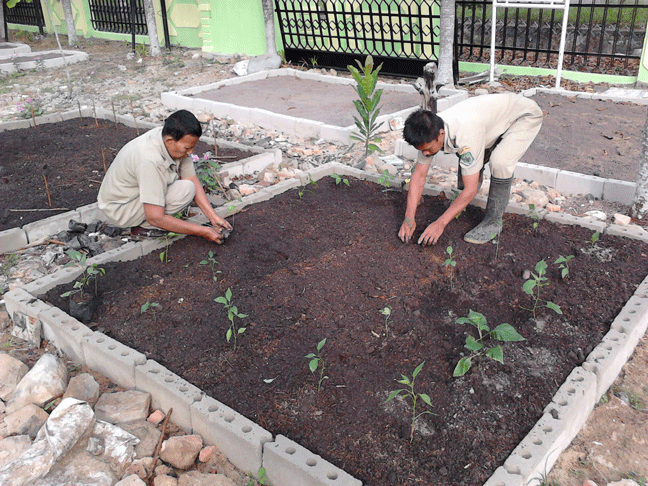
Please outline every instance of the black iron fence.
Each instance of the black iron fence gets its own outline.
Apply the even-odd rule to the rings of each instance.
[[[615,0],[594,0],[590,2],[575,2],[571,4],[568,23],[563,68],[567,70],[633,76],[637,76],[646,29],[648,5],[641,0],[625,0],[619,3]],[[511,9],[497,9],[496,42],[495,60],[498,64],[539,67],[556,69],[562,26],[562,12],[553,10],[529,9]],[[456,0],[456,50],[459,61],[490,62],[491,25],[492,21],[491,2],[487,0]]]
[[[35,0],[31,2],[21,1],[17,3],[14,7],[8,9],[6,0],[3,3],[5,23],[9,23],[33,26],[38,26],[40,34],[44,34],[45,21],[41,5],[39,0]]]
[[[384,64],[381,73],[405,76],[420,76],[426,63],[437,58],[437,46],[439,31],[439,0],[324,0],[316,1],[274,0],[286,59],[294,64],[316,65],[323,67],[345,68],[356,60],[361,60],[370,53],[376,62]]]
[[[91,20],[93,28],[98,31],[129,34],[144,35],[148,35],[148,30],[146,22],[143,0],[89,0],[89,6],[91,14]]]

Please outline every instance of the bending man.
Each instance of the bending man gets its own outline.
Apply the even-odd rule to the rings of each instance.
[[[161,236],[169,232],[197,235],[217,243],[223,243],[222,229],[232,230],[231,225],[215,213],[195,172],[191,155],[202,133],[200,123],[193,114],[185,110],[180,110],[168,116],[163,127],[155,128],[127,143],[119,152],[104,177],[98,196],[98,206],[115,225],[124,228],[130,227],[133,235]],[[175,218],[173,215],[187,208],[192,201],[202,210],[214,227],[204,226]]]
[[[523,96],[509,93],[471,97],[436,115],[429,111],[419,110],[409,116],[404,124],[403,139],[419,150],[417,163],[411,178],[404,221],[401,226],[398,235],[403,242],[410,242],[416,227],[415,216],[433,156],[440,151],[457,154],[458,160],[458,186],[461,191],[444,213],[427,227],[417,242],[424,245],[436,244],[446,225],[470,203],[477,193],[482,181],[484,164],[490,162],[491,178],[485,215],[483,221],[463,237],[468,243],[481,244],[488,242],[498,233],[498,227],[509,200],[514,168],[535,138],[541,127],[543,116],[542,111],[535,102]]]

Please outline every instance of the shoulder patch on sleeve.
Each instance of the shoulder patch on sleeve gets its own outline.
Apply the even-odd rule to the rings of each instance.
[[[465,146],[460,149],[457,153],[459,157],[461,166],[467,168],[473,165],[475,159],[470,150],[469,146]]]

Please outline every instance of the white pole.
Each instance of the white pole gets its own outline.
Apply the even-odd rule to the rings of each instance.
[[[491,84],[494,80],[495,60],[495,50],[496,16],[496,10],[497,0],[493,0],[492,7],[491,35],[490,63],[490,80]]]
[[[569,5],[569,0],[565,0],[563,18],[561,38],[559,50],[558,62],[556,80],[556,89],[560,88],[561,76],[563,64],[566,38],[567,29],[568,23]]]

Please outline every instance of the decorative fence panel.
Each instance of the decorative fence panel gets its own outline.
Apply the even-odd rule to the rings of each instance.
[[[97,31],[130,34],[134,33],[137,35],[147,35],[148,33],[143,2],[142,0],[89,0],[89,6],[91,14],[91,20],[93,28]],[[134,16],[130,15],[134,12]]]
[[[37,26],[41,35],[44,31],[45,21],[40,1],[39,0],[35,0],[31,2],[21,1],[11,8],[7,8],[6,1],[3,1],[4,14],[5,22],[22,25]]]
[[[439,28],[439,0],[324,0],[316,1],[274,0],[284,47],[284,53],[287,60],[295,64],[316,65],[326,67],[343,68],[371,54],[376,62],[384,64],[381,73],[405,76],[420,76],[427,61],[437,60]]]
[[[637,76],[648,16],[648,5],[642,0],[624,0],[622,4],[612,0],[595,0],[591,2],[573,2],[570,6],[563,69],[608,74]],[[496,28],[496,63],[502,65],[529,66],[556,69],[562,23],[562,12],[536,9],[506,9],[499,13]],[[456,49],[459,61],[490,62],[491,2],[487,0],[456,0]]]

